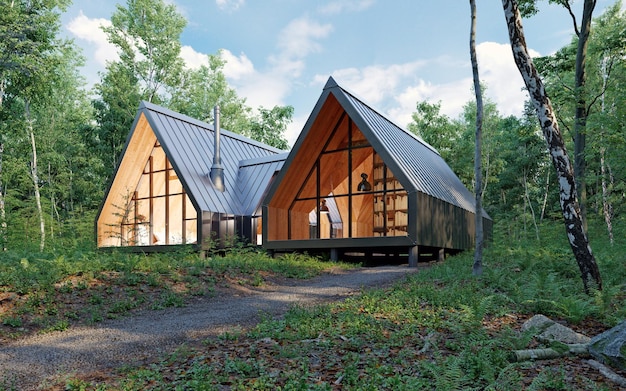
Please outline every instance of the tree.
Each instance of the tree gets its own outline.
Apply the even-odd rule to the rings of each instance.
[[[40,250],[44,249],[46,232],[39,188],[39,180],[37,147],[35,134],[34,119],[31,114],[31,104],[36,104],[49,97],[50,91],[45,80],[53,73],[58,60],[60,43],[56,38],[59,28],[59,11],[63,10],[69,3],[65,0],[35,1],[14,1],[4,5],[2,21],[6,23],[5,27],[0,30],[3,53],[0,69],[0,84],[2,88],[3,104],[5,96],[11,96],[22,103],[24,119],[23,123],[31,149],[30,153],[29,172],[32,182],[40,229]]]
[[[91,140],[94,150],[110,162],[109,173],[114,169],[134,117],[135,111],[141,99],[160,104],[167,100],[166,89],[179,86],[183,71],[183,61],[180,57],[180,36],[186,24],[185,19],[177,11],[175,6],[162,0],[128,0],[126,8],[119,4],[111,18],[112,25],[103,28],[110,42],[118,48],[120,57],[119,61],[108,63],[105,73],[96,88],[99,98],[93,102],[99,127],[94,129]]]
[[[590,140],[590,147],[595,156],[599,156],[599,174],[601,185],[600,195],[602,206],[602,212],[605,221],[610,242],[613,243],[613,228],[614,205],[623,204],[623,198],[618,195],[622,192],[614,192],[617,186],[616,175],[623,178],[625,172],[623,161],[624,152],[623,130],[625,126],[623,102],[625,98],[624,87],[626,80],[626,12],[622,11],[622,2],[618,1],[598,18],[594,22],[594,32],[591,37],[589,45],[589,84],[596,86],[589,89],[600,92],[596,95],[600,103],[596,110],[590,112],[587,125],[589,129],[593,129],[593,136]]]
[[[503,7],[514,59],[522,77],[536,111],[542,131],[547,142],[550,155],[557,174],[560,192],[560,200],[567,236],[580,270],[585,292],[589,293],[592,283],[596,289],[602,290],[602,283],[600,272],[585,232],[577,196],[575,178],[572,164],[567,153],[562,135],[551,103],[548,97],[541,79],[528,52],[522,26],[521,15],[516,0],[502,0]]]
[[[270,110],[260,107],[258,115],[252,119],[250,130],[248,136],[256,140],[282,150],[287,150],[289,146],[287,141],[284,137],[287,125],[291,122],[294,109],[292,106],[276,106]]]
[[[100,83],[94,86],[100,98],[92,101],[98,126],[87,129],[90,135],[89,144],[96,155],[101,157],[103,161],[108,162],[107,166],[109,174],[117,165],[117,159],[121,152],[141,97],[138,79],[131,69],[117,62],[107,64],[107,69]]]
[[[120,52],[120,62],[133,71],[134,76],[141,82],[141,96],[149,102],[158,102],[164,98],[158,94],[167,86],[178,85],[184,64],[180,54],[181,47],[180,36],[186,24],[184,17],[178,13],[174,5],[168,4],[163,0],[128,0],[126,7],[118,5],[111,18],[111,26],[103,28],[110,42],[117,46]]]
[[[586,134],[586,125],[589,112],[586,99],[586,66],[588,45],[591,31],[592,16],[597,0],[584,0],[583,13],[580,28],[578,25],[576,17],[571,7],[571,0],[550,0],[550,3],[556,3],[566,8],[572,20],[575,33],[578,39],[576,47],[575,74],[573,91],[576,100],[573,132],[574,138],[574,173],[583,226],[586,232],[586,203],[587,193],[585,175],[586,177],[586,165],[585,150],[587,142]],[[529,15],[537,13],[536,0],[520,0],[522,7],[522,15]]]
[[[209,65],[203,65],[195,70],[186,69],[183,71],[180,85],[167,87],[170,98],[167,104],[173,110],[197,119],[208,122],[212,121],[213,107],[219,104],[221,113],[221,127],[243,135],[250,127],[249,117],[252,110],[245,105],[245,99],[238,97],[235,90],[229,86],[223,73],[224,62],[219,56],[209,55]]]
[[[585,145],[584,155],[586,186],[585,185],[586,204],[596,210],[603,209],[610,237],[612,200],[617,193],[612,192],[611,178],[615,178],[613,170],[621,166],[623,153],[612,154],[620,149],[622,137],[616,130],[624,128],[619,119],[621,100],[620,78],[623,73],[626,42],[626,19],[619,0],[600,16],[594,19],[586,56],[584,99],[587,103],[584,135]],[[571,131],[571,137],[575,141],[576,108],[579,101],[575,90],[576,68],[575,64],[580,40],[575,36],[570,43],[552,55],[537,59],[537,68],[542,74],[547,89],[551,91],[552,102],[558,114],[558,118],[563,128]],[[598,183],[603,183],[602,188],[598,188]]]
[[[482,96],[475,45],[476,27],[476,7],[475,0],[470,0],[471,16],[470,49],[476,104],[475,148],[474,159],[475,191],[475,249],[473,269],[473,275],[482,275],[483,232],[482,215],[482,169],[481,165],[482,153],[482,130],[483,108]]]
[[[434,104],[425,101],[421,101],[416,103],[416,110],[412,115],[412,122],[408,124],[408,130],[416,135],[435,148],[446,162],[451,162],[453,157],[456,153],[455,149],[460,135],[460,130],[452,121],[449,117],[440,113],[441,107],[441,102]]]
[[[515,222],[521,221],[523,235],[527,233],[527,224],[529,213],[535,228],[535,236],[539,235],[537,223],[543,214],[544,205],[548,203],[546,184],[546,176],[551,173],[547,164],[545,142],[538,131],[536,120],[532,122],[531,113],[527,113],[522,119],[510,116],[501,120],[492,141],[500,146],[497,159],[503,165],[498,171],[497,178],[492,187],[492,191],[487,193],[485,202],[499,215],[500,219],[507,221],[508,237],[515,238]]]

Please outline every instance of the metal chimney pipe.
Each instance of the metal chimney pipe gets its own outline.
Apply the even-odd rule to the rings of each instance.
[[[214,186],[218,191],[222,192],[225,190],[224,181],[224,172],[223,167],[221,163],[220,150],[220,110],[218,104],[214,108],[214,149],[213,164],[210,170],[210,178]]]

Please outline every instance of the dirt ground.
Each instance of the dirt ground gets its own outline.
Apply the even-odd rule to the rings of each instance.
[[[218,335],[233,328],[252,326],[264,316],[282,316],[294,304],[305,305],[340,300],[357,293],[363,288],[387,286],[411,273],[417,272],[420,268],[409,268],[405,266],[382,266],[329,273],[307,280],[280,279],[257,288],[243,287],[227,291],[212,297],[199,297],[185,307],[154,311],[146,311],[126,317],[102,322],[94,326],[73,328],[63,331],[30,336],[0,346],[0,378],[14,382],[17,389],[24,390],[41,389],[66,377],[109,370],[127,364],[139,363],[170,352],[182,344]]]

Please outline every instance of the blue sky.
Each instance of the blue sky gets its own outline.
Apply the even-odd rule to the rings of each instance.
[[[183,47],[182,55],[188,67],[195,67],[206,61],[206,55],[221,52],[226,62],[224,71],[230,84],[250,107],[284,105],[294,106],[294,122],[289,126],[287,137],[292,145],[301,130],[329,76],[333,76],[337,82],[402,127],[406,127],[418,101],[441,102],[443,113],[456,119],[465,103],[472,99],[472,77],[469,53],[470,9],[468,0],[170,0],[189,23],[181,36]],[[501,0],[477,0],[477,48],[481,81],[487,85],[486,96],[495,102],[503,115],[520,115],[525,97],[521,78],[512,60]],[[82,47],[88,62],[83,72],[89,84],[96,82],[107,61],[116,59],[116,53],[98,26],[108,23],[117,2],[109,0],[76,0],[62,18],[64,33]],[[566,10],[542,1],[540,14],[523,22],[528,46],[535,55],[551,54],[569,42],[573,33],[572,21]],[[595,16],[616,0],[598,0]],[[581,12],[582,0],[575,0],[574,5],[578,19]]]

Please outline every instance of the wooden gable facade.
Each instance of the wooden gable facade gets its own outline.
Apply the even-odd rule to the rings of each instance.
[[[332,258],[355,252],[370,256],[395,254],[408,257],[410,264],[415,264],[421,255],[440,257],[446,252],[458,252],[473,247],[475,234],[474,203],[473,194],[466,188],[434,149],[413,135],[400,128],[339,86],[330,77],[312,113],[277,177],[270,185],[263,203],[263,246],[272,251],[315,250],[330,250]],[[483,211],[484,226],[488,238],[492,226],[490,217]],[[329,203],[338,209],[334,219],[328,208]]]
[[[220,131],[220,142],[215,143],[214,126],[143,101],[139,108],[120,161],[108,188],[95,222],[96,239],[98,248],[125,247],[142,251],[159,251],[179,245],[193,245],[201,249],[222,245],[236,238],[244,238],[250,242],[260,244],[260,203],[270,181],[283,164],[286,155],[280,150],[224,130]],[[216,188],[209,177],[216,144],[220,147],[224,177],[224,189]]]

